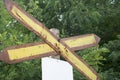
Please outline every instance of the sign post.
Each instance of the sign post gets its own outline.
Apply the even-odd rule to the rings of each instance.
[[[56,55],[58,56],[51,56],[51,58],[49,57],[42,58],[42,80],[73,80],[73,68],[72,67],[67,61],[59,60],[60,59],[60,55]],[[59,30],[55,28],[51,28],[50,30],[53,34],[59,38],[59,34],[60,34]]]
[[[73,80],[73,68],[72,67],[68,62],[56,59],[48,57],[44,57],[46,58],[42,58],[42,80]]]
[[[54,35],[41,23],[32,16],[27,13],[27,12],[22,9],[15,3],[11,0],[4,0],[5,5],[9,13],[20,22],[27,28],[32,31],[40,37],[41,37],[46,44],[55,52],[59,54],[64,58],[73,66],[87,78],[87,79],[92,80],[99,80],[99,78],[96,72],[96,71],[93,70],[85,61],[72,50],[71,51],[71,47],[67,45],[67,43],[66,43],[62,40]],[[19,62],[19,58],[21,58],[25,56],[23,55],[21,55],[17,53],[18,51],[13,50],[13,51],[9,51],[8,49],[7,53],[1,54],[2,57],[1,60],[6,60],[6,62],[11,62],[9,61],[14,60],[18,59]],[[94,44],[99,41],[99,38],[96,39],[95,37],[88,38],[88,37],[82,41],[85,43],[82,43],[87,45],[84,41],[86,41],[92,38],[95,38],[92,40],[90,41],[96,41],[92,44]],[[32,56],[36,56],[34,54],[30,55],[26,54],[25,57],[26,57],[27,55],[27,58]],[[13,56],[16,54],[14,53],[15,51],[17,55],[20,55],[20,57],[18,56]],[[70,42],[72,41],[68,42],[69,45]],[[11,53],[12,52],[12,54],[7,54],[10,53]],[[41,57],[43,56],[45,55],[41,55]],[[29,49],[31,48],[26,48]],[[20,50],[22,51],[21,48]]]

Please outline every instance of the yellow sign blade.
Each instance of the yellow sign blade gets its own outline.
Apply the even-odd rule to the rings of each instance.
[[[9,57],[9,61],[10,59],[9,63],[13,63],[20,62],[26,60],[28,60],[38,58],[45,56],[58,55],[48,44],[44,43],[41,43],[39,42],[37,43],[24,44],[22,45],[9,47],[4,50],[4,53],[7,53]],[[93,34],[87,34],[85,35],[78,36],[67,38],[61,39],[61,41],[62,41],[68,45],[72,50],[79,50],[85,48],[86,48],[97,45],[99,41],[98,39],[100,39]]]
[[[70,63],[85,76],[90,80],[98,80],[98,76],[96,72],[92,69],[91,68],[82,58],[77,55],[71,50],[70,49],[63,41],[59,41],[59,40],[56,36],[52,35],[52,34],[43,24],[38,21],[33,17],[27,13],[23,10],[17,5],[10,0],[4,0],[5,2],[5,4],[8,10],[13,17],[14,17],[23,24],[29,29],[34,32],[39,36],[42,37],[43,40],[53,49],[58,53],[61,55]]]
[[[94,46],[98,44],[100,40],[100,38],[94,34],[86,34],[84,35],[76,36],[62,39],[61,41],[65,43],[67,46],[71,48],[72,51],[73,49],[73,51],[87,48]]]

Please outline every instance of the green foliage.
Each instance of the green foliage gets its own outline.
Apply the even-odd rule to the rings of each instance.
[[[115,70],[118,71],[120,70],[120,67],[118,67],[120,64],[117,64],[120,62],[119,58],[120,60],[120,43],[119,45],[120,41],[120,36],[118,34],[118,39],[111,41],[110,41],[106,44],[104,44],[104,46],[110,49],[110,53],[106,56],[109,61],[111,64],[109,64],[109,67],[112,67],[110,66],[114,67]]]
[[[110,51],[108,49],[103,47],[104,48],[99,48],[99,46],[97,46],[95,47],[86,49],[78,52],[78,54],[80,54],[85,61],[90,65],[97,71],[99,71],[100,66],[98,65],[103,65],[101,61],[105,61],[106,59],[102,56],[106,54],[104,53],[108,53]]]
[[[99,48],[99,46],[96,46],[96,47],[85,49],[77,52],[87,63],[95,69],[95,71],[98,71],[96,72],[101,73],[101,66],[103,65],[105,65],[101,62],[107,60],[102,56],[109,52],[109,50],[108,49],[103,47],[104,48]],[[76,74],[74,76],[75,80],[85,80],[85,79],[78,71],[74,70],[74,74]],[[101,77],[103,77],[102,74]]]
[[[45,22],[46,26],[50,28],[51,27],[55,27],[59,29],[62,33],[60,34],[66,34],[70,36],[75,35],[77,35],[81,33],[85,33],[89,31],[91,31],[93,22],[95,23],[95,22],[97,23],[99,18],[101,17],[100,13],[95,10],[91,9],[90,10],[88,5],[87,7],[82,1],[76,0],[78,1],[68,0],[58,0],[46,1],[42,0],[40,1],[45,3],[42,4],[41,2],[41,6],[43,5],[45,6],[40,8],[44,8],[42,14],[43,14],[42,19],[43,17],[43,22]],[[63,28],[64,30],[64,31],[62,30]]]
[[[63,39],[63,37],[67,37],[77,35],[89,33],[94,33],[98,35],[102,38],[101,41],[100,45],[92,48],[82,50],[77,52],[84,60],[98,72],[101,78],[101,80],[119,80],[120,78],[120,59],[119,61],[120,55],[120,5],[120,1],[118,0],[13,0],[17,3],[25,10],[31,14],[33,16],[43,23],[49,28],[58,28],[61,33],[60,35]],[[2,50],[7,47],[9,46],[22,44],[41,41],[41,39],[35,35],[35,34],[28,30],[17,21],[10,16],[6,10],[2,0],[0,2],[0,50]],[[12,65],[9,65],[2,62],[0,62],[0,80],[40,80],[41,78],[40,59],[36,60],[28,61]],[[74,80],[85,80],[85,79],[78,71],[74,69]],[[117,34],[118,38],[116,39]]]
[[[41,67],[40,59],[36,60],[30,61],[26,61],[21,63],[16,64],[12,65],[14,64],[11,65],[3,63],[0,63],[0,70],[3,70],[1,71],[0,72],[0,80],[40,80],[41,78],[41,69],[40,65]]]
[[[107,61],[104,62],[105,65],[104,66],[103,71],[105,71],[105,75],[109,76],[107,77],[107,79],[110,75],[112,79],[109,80],[117,79],[116,78],[120,79],[119,75],[120,77],[120,72],[119,74],[120,70],[120,63],[119,65],[120,61],[120,35],[118,35],[116,40],[109,41],[106,45],[105,43],[104,46],[108,48],[110,50],[109,54],[105,55],[105,56],[107,60]],[[111,73],[112,74],[107,74],[107,73]]]
[[[100,74],[102,78],[100,79],[105,80],[119,80],[120,78],[120,73],[119,72],[115,72],[112,68],[108,70],[106,70],[104,71],[100,73]]]

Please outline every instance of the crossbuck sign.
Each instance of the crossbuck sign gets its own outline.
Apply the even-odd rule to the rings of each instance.
[[[43,39],[44,42],[34,43],[21,45],[19,46],[15,46],[8,48],[5,49],[0,55],[0,60],[4,61],[8,63],[13,63],[20,62],[26,60],[34,59],[39,57],[43,57],[52,55],[56,55],[60,54],[63,57],[74,67],[80,72],[89,80],[99,80],[99,78],[96,72],[79,56],[73,51],[86,48],[96,45],[97,43],[98,45],[99,39],[100,38],[93,34],[90,34],[79,36],[63,39],[61,39],[52,34],[45,26],[33,17],[27,13],[27,12],[22,9],[15,3],[11,0],[4,0],[5,5],[7,9],[10,14],[27,28],[32,31],[36,34]]]

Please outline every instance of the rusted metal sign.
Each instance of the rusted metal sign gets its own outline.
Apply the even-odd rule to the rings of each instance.
[[[58,53],[62,56],[71,64],[87,78],[87,79],[92,80],[99,80],[99,78],[97,74],[85,61],[72,50],[71,51],[70,45],[69,47],[66,42],[65,44],[65,41],[61,40],[57,37],[52,34],[45,26],[33,17],[27,13],[27,12],[23,10],[11,0],[4,0],[5,5],[9,13],[20,22],[27,28],[35,33],[44,40],[45,43],[51,47],[51,49],[57,53]],[[14,59],[16,58],[12,56],[11,58]],[[84,40],[88,41],[86,40],[90,38],[87,38],[85,39]],[[12,52],[8,50],[7,52],[9,52],[7,53]],[[68,45],[70,43],[68,40]],[[12,54],[8,55],[10,56]],[[12,55],[14,55],[13,53]],[[17,55],[16,57],[18,57]]]

